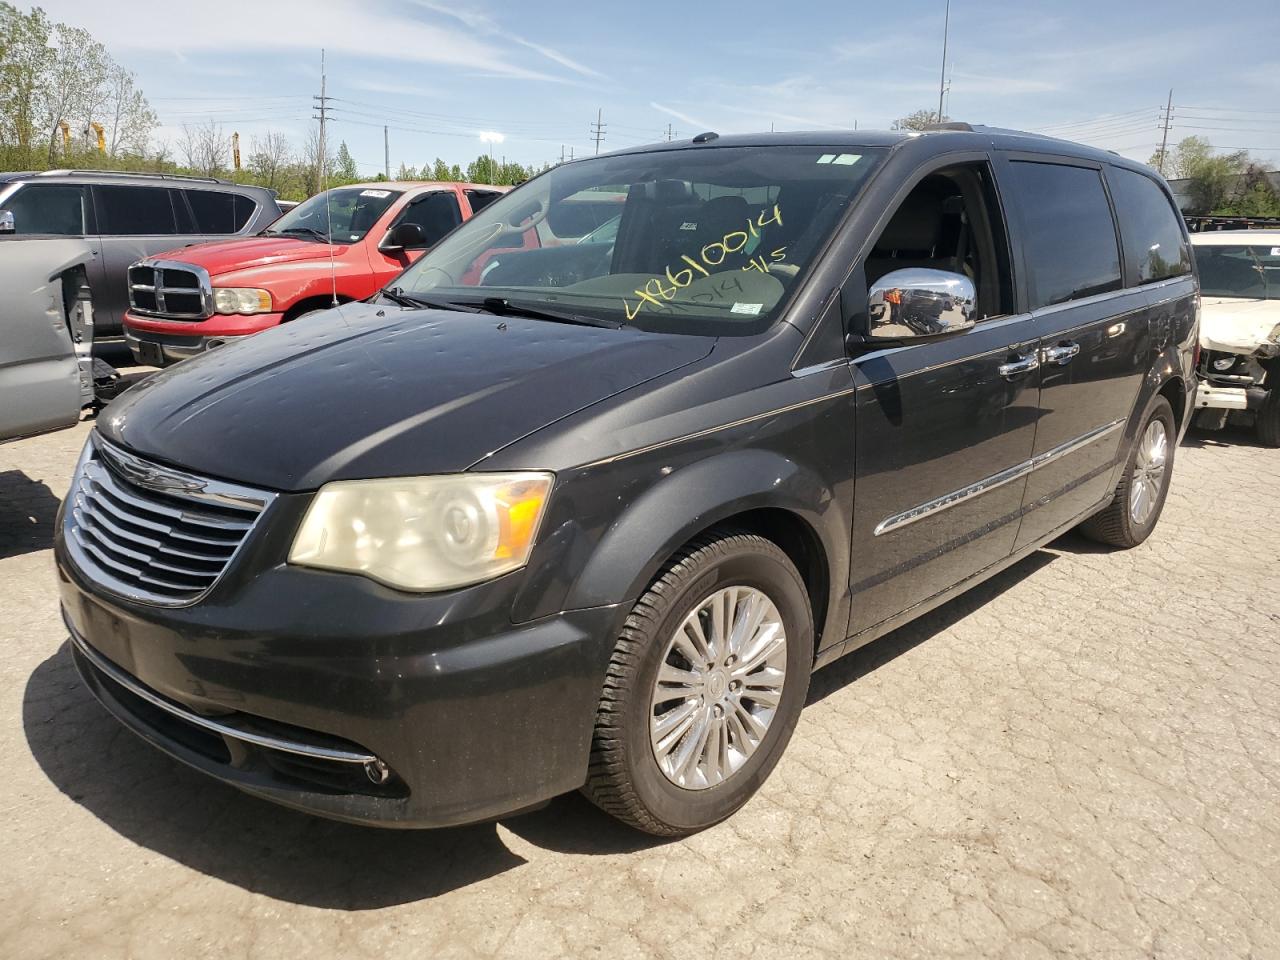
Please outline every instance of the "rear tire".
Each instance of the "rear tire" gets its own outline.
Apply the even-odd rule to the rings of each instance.
[[[1272,386],[1268,391],[1263,404],[1256,416],[1256,430],[1259,441],[1267,447],[1276,448],[1280,447],[1280,386]],[[1272,366],[1272,372],[1276,371],[1278,367]],[[1269,381],[1274,376],[1269,376]]]
[[[1124,473],[1110,505],[1081,524],[1078,530],[1087,537],[1101,543],[1125,549],[1140,545],[1153,531],[1160,516],[1167,496],[1177,438],[1176,427],[1171,406],[1164,396],[1156,396],[1148,407],[1129,456]]]
[[[746,803],[768,777],[788,742],[805,700],[813,659],[813,618],[804,582],[785,553],[769,540],[746,532],[724,531],[705,535],[683,548],[636,603],[625,623],[610,662],[598,709],[585,794],[600,808],[637,829],[662,837],[690,834],[724,820]]]

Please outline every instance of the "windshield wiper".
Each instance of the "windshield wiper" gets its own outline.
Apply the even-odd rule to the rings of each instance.
[[[422,297],[406,293],[400,286],[380,289],[379,295],[401,306],[417,308],[428,308],[446,310],[463,310],[469,312],[481,312],[481,308],[472,305]]]
[[[298,233],[310,235],[323,242],[328,243],[332,243],[331,238],[324,233],[313,228],[307,227],[292,227],[279,230],[268,230],[263,232],[273,235],[278,235]]]
[[[477,304],[463,301],[450,301],[451,306],[469,307],[498,315],[512,315],[555,322],[611,329],[620,329],[625,325],[619,322],[592,316],[543,308],[511,301],[502,297],[486,297]]]

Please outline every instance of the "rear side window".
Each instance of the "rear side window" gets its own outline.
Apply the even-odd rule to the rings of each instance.
[[[500,192],[488,191],[466,190],[465,192],[474,215],[503,195]]]
[[[1033,309],[1121,288],[1120,259],[1113,218],[1099,171],[1093,169],[1060,164],[1014,161],[1010,165],[1022,223],[1024,255],[1029,273]]]
[[[197,232],[204,234],[234,234],[243,229],[254,212],[255,206],[252,200],[241,195],[211,190],[186,190],[185,194],[195,218]]]
[[[1113,197],[1124,243],[1125,256],[1131,277],[1135,270],[1137,284],[1149,283],[1189,273],[1191,268],[1190,253],[1180,225],[1180,216],[1162,189],[1149,177],[1129,170],[1112,167],[1110,177]]]
[[[169,190],[162,188],[108,185],[94,187],[95,202],[98,218],[98,232],[102,235],[172,235],[178,232]]]
[[[461,222],[460,208],[454,193],[441,191],[429,193],[411,202],[397,222],[417,223],[422,229],[425,237],[425,247],[434,246],[446,234]]]
[[[72,185],[27,184],[23,186],[2,205],[13,214],[16,234],[38,234],[72,236],[86,235],[86,199],[84,187]]]

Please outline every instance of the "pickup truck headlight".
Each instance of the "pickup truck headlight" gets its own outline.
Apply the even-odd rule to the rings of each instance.
[[[331,482],[322,487],[309,507],[290,550],[288,561],[297,565],[359,574],[397,589],[419,592],[443,591],[485,581],[524,566],[528,560],[554,479],[550,473],[521,472],[515,473],[466,474]]]
[[[252,314],[272,312],[272,299],[269,291],[255,288],[215,288],[213,292],[214,306],[217,313],[224,314]]]

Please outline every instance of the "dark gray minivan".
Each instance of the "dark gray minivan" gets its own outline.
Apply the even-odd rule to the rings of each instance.
[[[0,232],[19,235],[79,237],[89,241],[95,255],[88,271],[92,291],[96,337],[120,336],[128,300],[127,267],[148,255],[192,243],[257,233],[280,216],[273,191],[223,180],[160,174],[81,170],[56,170],[30,173],[0,173]]]
[[[183,762],[262,798],[341,819],[395,826],[444,826],[500,817],[581,787],[600,807],[646,832],[677,836],[723,820],[752,796],[781,756],[805,702],[811,672],[988,578],[1073,527],[1114,548],[1139,545],[1156,529],[1193,397],[1198,291],[1186,230],[1166,185],[1152,169],[1109,153],[1033,135],[967,126],[923,133],[855,131],[695,137],[562,164],[510,191],[443,238],[377,296],[248,337],[154,375],[111,404],[87,442],[61,513],[55,549],[63,612],[84,682],[125,725]],[[1036,644],[1038,624],[1005,624]]]

